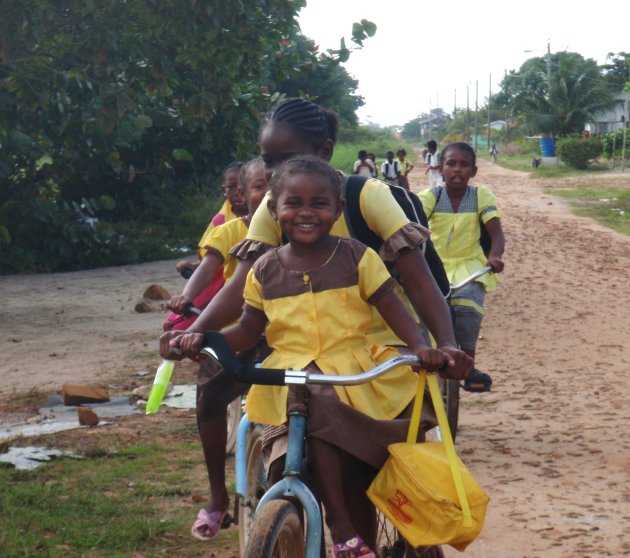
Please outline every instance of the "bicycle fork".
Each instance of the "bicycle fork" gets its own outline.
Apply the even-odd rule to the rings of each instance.
[[[318,501],[308,487],[300,478],[303,471],[304,447],[304,440],[306,425],[306,410],[300,408],[296,409],[292,408],[289,412],[289,430],[288,447],[283,478],[269,489],[260,500],[254,516],[254,522],[260,510],[270,501],[280,499],[284,500],[294,498],[299,501],[306,515],[306,558],[320,558],[322,535],[322,519]],[[235,458],[236,480],[236,492],[244,502],[247,497],[247,478],[246,439],[250,424],[246,413],[242,418],[238,428]]]

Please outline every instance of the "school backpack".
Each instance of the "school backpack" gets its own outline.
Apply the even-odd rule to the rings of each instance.
[[[394,168],[394,172],[395,172],[397,176],[400,172],[399,165],[397,161],[393,161]],[[389,177],[389,162],[385,162],[385,177]]]
[[[492,243],[489,233],[485,224],[479,215],[480,231],[480,241],[479,241],[485,256],[487,257],[491,249]],[[437,207],[442,194],[445,189],[444,186],[439,186],[432,189],[433,193],[436,198],[435,207]],[[475,195],[475,200],[478,204],[478,199],[477,194],[478,192],[477,187],[471,186],[473,188]],[[431,217],[432,213],[427,216],[427,220]],[[478,212],[478,205],[476,209]]]
[[[346,201],[344,212],[346,223],[352,237],[378,252],[384,241],[370,229],[360,211],[348,211],[349,207],[360,208],[360,194],[368,178],[356,175],[346,176],[344,187],[344,197]],[[419,197],[406,189],[396,185],[386,184],[389,188],[392,195],[409,220],[428,228],[428,221],[426,217]],[[424,255],[430,270],[443,295],[447,297],[450,293],[450,284],[442,263],[430,238],[424,244]]]

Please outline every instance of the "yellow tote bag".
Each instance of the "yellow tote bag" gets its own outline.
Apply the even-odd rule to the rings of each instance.
[[[437,379],[435,374],[422,371],[419,376],[418,388],[406,443],[391,444],[388,448],[390,456],[368,489],[367,495],[413,547],[449,544],[461,552],[477,537],[483,527],[489,497],[478,484],[456,454]],[[444,442],[416,443],[421,413],[425,383],[427,381]]]

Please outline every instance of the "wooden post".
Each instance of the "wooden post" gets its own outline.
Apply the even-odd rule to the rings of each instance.
[[[478,80],[476,80],[476,91],[475,104],[474,127],[474,135],[475,133],[474,142],[474,147],[476,153],[478,150],[478,138],[479,134],[478,125]]]
[[[491,97],[492,77],[490,73],[489,80],[489,92],[487,108],[488,108],[487,115],[488,119],[487,124],[487,146],[490,150],[491,132],[491,120],[490,107]]]
[[[628,99],[624,99],[624,125],[623,140],[622,151],[621,172],[625,172],[625,167],[626,147],[627,137],[628,115]]]

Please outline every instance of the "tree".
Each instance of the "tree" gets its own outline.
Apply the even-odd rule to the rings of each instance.
[[[338,114],[342,123],[354,128],[358,123],[356,112],[358,108],[364,105],[364,99],[355,93],[358,87],[358,81],[352,78],[338,60],[327,57],[323,59],[313,59],[313,54],[318,52],[318,48],[312,40],[297,32],[292,34],[286,49],[292,52],[300,52],[300,58],[311,62],[302,66],[299,72],[287,79],[281,79],[277,81],[271,78],[272,89],[276,90],[288,97],[299,97],[308,98],[321,105],[333,109]],[[270,69],[271,76],[275,75],[276,69],[273,65]]]
[[[184,209],[202,204],[225,163],[256,151],[257,131],[260,118],[279,97],[269,80],[272,64],[274,85],[300,74],[303,69],[348,58],[350,51],[343,41],[339,49],[325,54],[326,61],[316,53],[293,50],[289,37],[295,34],[297,11],[306,4],[304,0],[245,0],[238,2],[203,0],[185,4],[175,0],[113,0],[106,2],[75,0],[35,0],[28,2],[4,0],[0,24],[0,267],[1,271],[63,269],[115,263],[149,257],[131,246],[142,238],[163,234],[163,244],[177,242],[177,225],[186,221]],[[353,25],[353,42],[359,44],[376,30],[374,24],[364,22]],[[113,227],[135,222],[134,235],[120,236]],[[192,224],[195,236],[207,223],[208,215],[199,213],[201,222]]]
[[[551,55],[551,76],[547,76],[547,60],[543,58],[533,58],[526,61],[517,72],[512,71],[505,77],[501,85],[513,114],[524,117],[526,125],[532,133],[542,133],[557,136],[581,132],[588,121],[594,118],[595,114],[612,106],[612,96],[608,85],[603,78],[602,71],[593,59],[584,59],[580,54],[574,53],[562,52]]]
[[[626,83],[630,82],[630,53],[620,52],[616,54],[610,52],[607,56],[608,63],[602,66],[604,78],[609,84],[612,91],[617,92],[623,91]]]

